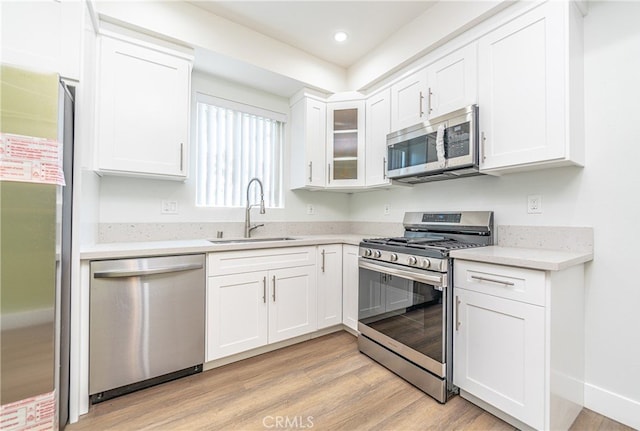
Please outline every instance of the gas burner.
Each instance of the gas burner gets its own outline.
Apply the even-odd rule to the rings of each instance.
[[[394,264],[414,266],[418,258],[426,258],[447,259],[451,250],[479,247],[493,244],[493,216],[491,212],[463,212],[459,213],[406,213],[404,222],[405,236],[397,237],[364,239],[361,244],[363,257],[378,260],[383,260]],[[403,260],[397,256],[406,255],[412,259]]]

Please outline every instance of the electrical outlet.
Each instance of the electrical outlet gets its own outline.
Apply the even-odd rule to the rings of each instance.
[[[542,196],[540,195],[529,195],[527,198],[527,213],[532,214],[541,214],[542,212]]]
[[[161,214],[178,214],[178,202],[176,201],[166,200],[162,200],[161,210]]]
[[[313,205],[311,204],[307,204],[307,213],[308,215],[312,215],[315,214],[315,209]]]
[[[389,215],[390,213],[390,206],[389,204],[385,204],[384,207],[384,211],[383,209],[384,215]]]

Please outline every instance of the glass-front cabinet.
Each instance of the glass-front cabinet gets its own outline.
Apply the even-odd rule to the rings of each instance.
[[[364,115],[365,101],[350,101],[348,102],[331,102],[327,104],[327,137],[328,141],[327,150],[327,188],[337,188],[364,185],[365,137],[365,120]]]

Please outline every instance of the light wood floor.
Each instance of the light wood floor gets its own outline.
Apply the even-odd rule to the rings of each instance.
[[[458,396],[442,405],[357,351],[356,338],[345,332],[338,332],[293,346],[124,396],[92,406],[89,413],[77,423],[66,427],[68,431],[91,430],[249,430],[282,429],[276,421],[290,429],[332,430],[514,430],[514,428]],[[576,431],[627,430],[632,429],[584,409],[571,429]]]

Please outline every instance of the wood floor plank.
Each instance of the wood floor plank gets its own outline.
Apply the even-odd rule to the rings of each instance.
[[[460,397],[453,397],[444,406],[358,351],[355,337],[346,332],[338,332],[289,347],[140,391],[92,406],[88,414],[81,417],[78,423],[67,426],[68,431],[101,430],[151,430],[155,431],[230,430],[246,431],[276,429],[306,429],[340,431],[447,430],[510,431],[516,429]],[[628,431],[632,429],[585,408],[572,427],[572,431]]]

